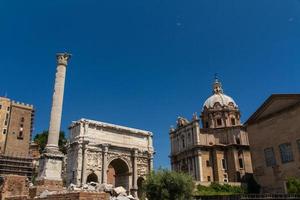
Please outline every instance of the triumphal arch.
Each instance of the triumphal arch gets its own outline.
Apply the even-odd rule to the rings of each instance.
[[[154,152],[152,140],[153,135],[151,132],[102,122],[92,120],[82,119],[71,124],[70,128],[70,143],[68,147],[67,166],[67,185],[72,183],[80,187],[89,182],[96,182],[102,184],[111,184],[116,187],[122,186],[128,191],[136,195],[140,185],[150,171],[153,167],[153,156]]]

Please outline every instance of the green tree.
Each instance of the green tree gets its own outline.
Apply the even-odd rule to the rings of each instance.
[[[37,134],[34,138],[34,142],[36,142],[39,146],[41,154],[44,150],[47,144],[48,135],[48,131],[44,131],[41,133]],[[67,140],[63,131],[60,132],[59,141],[59,148],[61,152],[65,154],[67,153],[67,149],[66,146]]]
[[[158,169],[160,170],[154,171],[148,175],[143,185],[144,192],[146,193],[146,197],[150,200],[191,200],[192,198],[194,188],[194,184],[191,176],[187,175],[187,174],[171,171],[164,169]]]

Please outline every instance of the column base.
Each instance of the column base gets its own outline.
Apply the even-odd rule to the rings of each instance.
[[[62,181],[62,168],[64,156],[60,151],[53,149],[46,149],[46,150],[42,155],[39,162],[40,162],[39,171],[37,181],[45,181],[43,180],[50,181]]]
[[[54,149],[46,149],[46,150],[42,155],[39,162],[40,162],[38,178],[37,178],[35,186],[30,188],[30,189],[29,193],[31,198],[33,198],[40,195],[40,194],[46,190],[50,191],[59,191],[63,190],[63,182],[61,174],[62,174],[62,167],[64,156],[62,153],[57,150],[53,148]]]
[[[29,191],[29,195],[31,199],[33,199],[38,196],[39,196],[46,190],[50,192],[55,191],[62,191],[64,189],[63,185],[63,181],[51,180],[44,179],[42,180],[38,180],[36,181],[36,185],[30,188]]]

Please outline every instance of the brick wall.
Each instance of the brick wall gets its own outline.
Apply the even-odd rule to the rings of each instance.
[[[109,200],[109,195],[105,193],[99,193],[81,192],[77,192],[75,193],[57,194],[48,196],[45,198],[35,198],[35,200]]]
[[[32,198],[25,196],[19,196],[6,198],[3,200],[109,200],[110,195],[105,193],[83,192],[72,192],[74,193],[70,193],[60,194],[50,195],[45,198]]]
[[[26,177],[22,176],[8,175],[9,176],[4,176],[4,180],[2,186],[1,184],[0,193],[0,199],[3,200],[7,197],[16,196],[26,196],[29,194],[29,190],[28,181]]]
[[[33,109],[30,107],[28,107],[17,104],[12,103],[11,107],[9,124],[7,136],[5,147],[5,154],[9,155],[28,156],[29,154],[29,146],[31,138],[32,122],[32,117]]]

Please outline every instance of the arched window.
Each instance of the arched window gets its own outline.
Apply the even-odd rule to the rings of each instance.
[[[232,126],[236,125],[236,121],[235,118],[232,117],[231,120],[231,125],[234,125]]]
[[[222,125],[222,121],[219,117],[217,120],[217,125],[220,126]]]
[[[237,136],[235,137],[236,143],[237,144],[241,144],[240,138]]]
[[[240,169],[244,169],[244,164],[243,153],[244,152],[240,151],[238,153],[239,160],[238,158],[239,162],[239,165]]]
[[[87,181],[85,182],[89,183],[93,182],[98,183],[98,177],[95,173],[91,173],[87,178]]]

